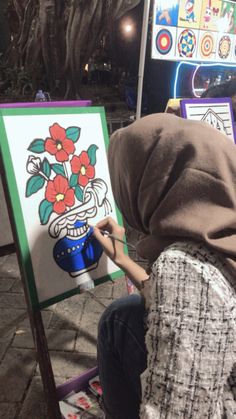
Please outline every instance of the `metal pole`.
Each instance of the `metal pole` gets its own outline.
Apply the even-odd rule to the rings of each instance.
[[[149,19],[150,3],[151,0],[144,0],[144,9],[143,16],[142,35],[141,39],[140,58],[139,63],[138,84],[138,91],[137,102],[136,115],[136,119],[138,119],[141,117],[142,97],[143,86],[144,70],[145,65],[146,47],[147,41],[148,23]]]

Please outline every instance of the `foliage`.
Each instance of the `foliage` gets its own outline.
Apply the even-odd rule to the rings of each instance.
[[[4,56],[1,56],[0,61],[0,80],[1,90],[5,95],[9,99],[13,99],[18,98],[22,96],[26,97],[30,96],[31,98],[33,94],[33,87],[30,76],[24,68],[20,68],[9,66]]]

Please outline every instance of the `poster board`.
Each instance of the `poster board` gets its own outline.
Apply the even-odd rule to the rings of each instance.
[[[214,0],[154,0],[153,7],[152,51],[152,58],[156,59],[180,61],[220,62],[225,63],[235,62],[236,56],[236,6],[234,1]]]
[[[92,226],[109,214],[121,224],[121,217],[116,207],[112,193],[106,155],[106,148],[108,144],[107,127],[103,108],[66,107],[62,108],[39,108],[0,109],[0,144],[7,185],[9,191],[18,241],[19,251],[31,305],[34,310],[42,309],[78,292],[81,284],[91,280],[96,284],[121,276],[122,272],[106,257],[101,248],[92,235]]]
[[[220,131],[228,136],[231,141],[236,142],[235,128],[232,107],[232,103],[231,98],[206,98],[202,99],[186,99],[180,100],[180,104],[181,116],[185,118],[204,122],[208,123]]]

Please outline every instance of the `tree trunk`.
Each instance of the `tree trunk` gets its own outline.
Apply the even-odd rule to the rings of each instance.
[[[1,4],[0,13],[0,53],[5,52],[7,49],[10,42],[10,29],[7,21],[6,21],[7,1],[8,0],[2,0]]]
[[[119,18],[125,13],[135,7],[142,0],[12,0],[12,6],[17,14],[19,21],[19,31],[17,35],[17,47],[15,51],[17,55],[17,68],[23,68],[31,78],[35,89],[40,80],[46,79],[49,88],[52,93],[58,84],[66,86],[66,97],[75,98],[79,97],[79,90],[82,73],[85,65],[92,54],[98,42],[109,29],[115,19]]]
[[[59,33],[58,26],[58,18],[56,6],[56,0],[39,0],[39,20],[41,24],[41,44],[42,54],[46,75],[48,81],[49,89],[52,90],[55,85],[55,81],[59,79],[60,66],[59,59],[59,55],[57,37]]]

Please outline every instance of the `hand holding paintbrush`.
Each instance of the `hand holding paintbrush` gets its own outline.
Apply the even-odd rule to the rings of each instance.
[[[134,248],[136,247],[124,242],[123,238],[124,238],[125,229],[117,224],[115,220],[110,217],[108,217],[97,224],[94,228],[94,236],[100,243],[103,247],[105,253],[116,265],[122,269],[135,285],[138,289],[142,289],[144,283],[149,277],[143,268],[141,267],[128,256],[124,251],[124,243]]]
[[[109,258],[113,260],[118,266],[126,255],[125,256],[124,249],[124,245],[128,245],[124,240],[125,229],[117,224],[115,220],[109,217],[99,222],[94,228],[93,226],[94,232],[94,236],[100,243],[103,247],[105,252]],[[131,246],[136,248],[133,245]]]

